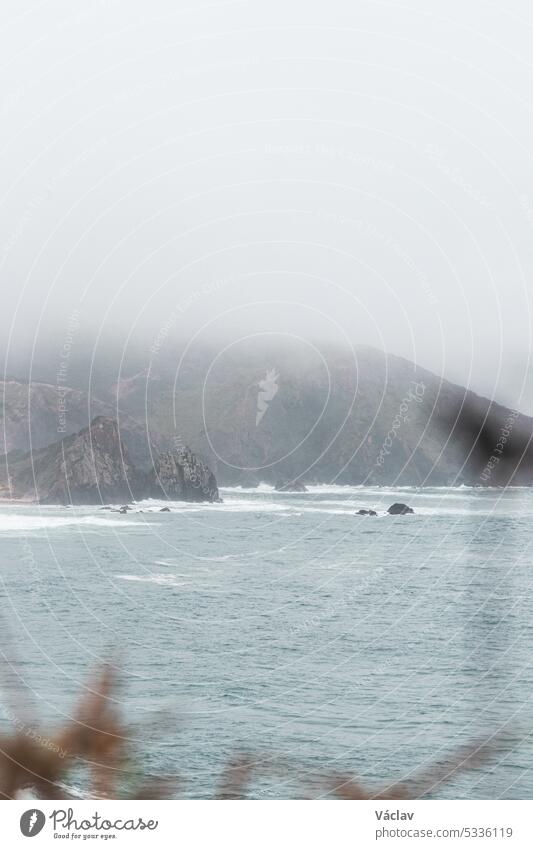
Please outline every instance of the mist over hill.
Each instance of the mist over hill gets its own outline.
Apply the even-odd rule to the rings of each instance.
[[[289,480],[318,483],[393,485],[532,484],[529,440],[533,431],[533,421],[451,383],[409,361],[365,346],[350,348],[316,346],[302,339],[271,337],[267,333],[222,346],[185,347],[172,353],[156,351],[146,362],[140,356],[119,368],[93,369],[88,382],[81,369],[70,374],[79,386],[70,387],[13,380],[3,385],[3,451],[28,450],[31,444],[34,450],[76,432],[98,414],[117,416],[122,438],[135,465],[147,469],[152,465],[154,451],[164,451],[178,444],[186,444],[209,464],[219,484],[252,486],[262,481],[273,484]],[[509,438],[524,446],[520,460],[503,474],[503,465],[487,474],[486,466],[493,439],[497,445],[500,431],[510,429]],[[486,446],[480,454],[480,433]]]

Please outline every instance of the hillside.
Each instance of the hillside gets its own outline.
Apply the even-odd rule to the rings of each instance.
[[[336,349],[303,355],[298,344],[267,345],[253,340],[222,352],[205,350],[183,358],[170,376],[164,370],[140,372],[112,389],[121,409],[146,419],[158,432],[177,435],[207,461],[221,483],[251,485],[263,481],[274,484],[300,478],[307,483],[434,485],[533,483],[533,459],[527,444],[533,432],[533,420],[525,416],[513,417],[512,411],[445,380],[407,360],[365,347],[356,348],[354,354]],[[507,446],[509,463],[500,462],[487,478],[485,467],[510,417],[512,434]]]
[[[74,389],[68,392],[66,426],[72,432],[105,409],[119,420],[120,434],[134,466],[147,471],[153,466],[154,455],[178,444],[187,445],[211,467],[220,485],[253,485],[263,480],[272,484],[299,479],[307,483],[430,485],[533,483],[533,460],[529,443],[533,429],[533,420],[483,398],[404,359],[362,346],[353,352],[334,348],[319,351],[287,341],[282,344],[253,339],[221,349],[204,349],[180,356],[161,358],[149,368],[128,374],[118,382],[98,385],[99,399]],[[27,406],[28,388],[11,383],[5,394],[6,445],[28,450],[28,417],[35,448],[57,439],[57,399],[54,386],[33,385]],[[504,431],[509,434],[505,439],[505,457],[497,455],[488,474],[486,466]]]
[[[79,389],[54,385],[46,382],[35,382],[29,383],[13,378],[0,382],[0,434],[0,456],[15,451],[28,452],[30,448],[35,451],[57,442],[86,428],[96,416],[117,418],[117,410],[112,398],[104,400]],[[161,450],[168,450],[171,446],[169,439],[152,429],[148,437],[142,416],[138,419],[123,412],[120,416],[120,435],[135,466],[147,470],[151,467],[153,455]]]
[[[50,383],[33,382],[29,383],[12,378],[0,382],[0,423],[2,438],[1,454],[16,450],[28,451],[30,446],[30,433],[32,447],[40,448],[78,431],[88,425],[88,406],[86,393],[67,387],[61,388]],[[96,401],[94,415],[103,414],[107,405]]]

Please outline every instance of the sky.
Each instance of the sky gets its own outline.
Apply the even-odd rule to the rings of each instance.
[[[0,36],[2,118],[0,225],[1,296],[0,332],[5,370],[9,374],[21,359],[60,356],[65,344],[100,351],[109,345],[150,354],[175,340],[227,344],[254,333],[289,334],[304,341],[370,344],[410,359],[476,391],[533,415],[533,370],[531,361],[533,242],[533,145],[531,44],[533,33],[533,8],[527,2],[363,2],[359,0],[320,2],[150,2],[102,0],[84,3],[7,1]]]

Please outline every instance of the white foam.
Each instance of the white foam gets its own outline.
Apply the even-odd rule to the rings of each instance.
[[[0,533],[11,532],[51,530],[74,526],[104,528],[131,526],[144,527],[141,523],[134,521],[122,520],[93,516],[70,516],[66,517],[31,515],[27,514],[22,515],[16,514],[0,514]]]
[[[219,487],[219,492],[236,493],[264,493],[266,492],[271,493],[276,492],[275,487],[268,484],[262,483],[255,487],[244,487],[240,486],[230,487]]]
[[[180,582],[175,580],[176,576],[164,574],[141,575],[125,574],[115,574],[114,577],[118,579],[136,582],[141,582],[152,583],[163,586],[179,587],[186,586],[186,582]]]
[[[289,512],[295,509],[291,505],[261,498],[249,499],[233,497],[222,503],[213,504],[209,503],[162,501],[149,500],[137,503],[130,513],[138,513],[141,509],[145,512],[158,513],[162,507],[168,507],[172,513],[195,513],[207,511],[211,513],[218,512],[254,512],[258,513],[265,512]],[[238,493],[243,494],[244,490]]]

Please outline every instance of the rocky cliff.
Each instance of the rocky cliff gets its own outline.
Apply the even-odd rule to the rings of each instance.
[[[152,497],[191,501],[218,501],[218,491],[216,481],[209,468],[185,447],[179,452],[156,455],[153,469],[147,473],[135,467],[122,440],[116,420],[100,415],[92,421],[89,427],[58,442],[31,452],[14,452],[2,458],[0,466],[0,496],[52,504],[93,504],[114,503]]]
[[[180,447],[175,450],[159,454],[155,461],[154,467],[147,477],[147,483],[145,488],[147,495],[156,498],[163,497],[170,500],[201,501],[207,501],[214,502],[219,500],[219,495],[216,479],[207,465],[201,461],[187,447]]]
[[[117,422],[105,417],[96,417],[89,427],[56,443],[29,453],[19,453],[3,458],[2,469],[4,473],[3,495],[37,501],[41,503],[74,504],[91,504],[129,500],[137,478],[137,474],[120,439]]]

